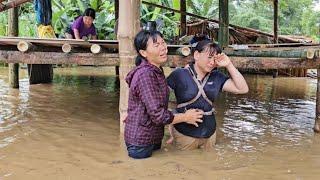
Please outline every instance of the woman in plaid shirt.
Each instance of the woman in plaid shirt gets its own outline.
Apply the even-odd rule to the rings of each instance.
[[[184,122],[191,124],[197,127],[202,121],[203,111],[194,109],[189,110],[184,113],[174,115],[168,109],[169,91],[161,65],[167,61],[167,47],[161,33],[157,31],[153,31],[141,30],[136,36],[134,42],[135,48],[138,54],[136,61],[136,68],[129,72],[126,78],[126,81],[130,88],[129,92],[128,115],[125,121],[125,132],[124,136],[129,156],[136,159],[146,158],[151,156],[153,151],[161,148],[161,144],[164,134],[164,126],[168,124],[174,124]]]

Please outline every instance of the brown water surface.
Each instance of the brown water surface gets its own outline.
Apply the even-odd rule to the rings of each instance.
[[[315,102],[316,80],[303,78],[274,78],[263,76],[246,76],[250,89],[250,93],[243,95],[222,94],[217,101],[218,141],[214,152],[204,152],[200,150],[183,152],[177,151],[172,147],[168,146],[164,147],[151,158],[144,160],[134,160],[127,157],[122,138],[119,133],[118,95],[117,81],[113,69],[107,68],[80,67],[55,69],[54,83],[46,85],[29,85],[25,71],[21,70],[19,90],[8,88],[8,68],[0,68],[0,179],[122,179],[126,180],[175,179],[319,179],[320,157],[320,135],[314,134],[312,130],[315,114]]]

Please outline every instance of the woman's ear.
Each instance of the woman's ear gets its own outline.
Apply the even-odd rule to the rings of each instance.
[[[194,54],[194,58],[195,60],[199,59],[200,53],[197,51],[195,51]]]
[[[146,50],[139,50],[140,55],[144,57],[145,58],[147,58],[147,54]]]

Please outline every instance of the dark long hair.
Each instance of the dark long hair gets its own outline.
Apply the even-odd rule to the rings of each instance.
[[[215,43],[209,40],[203,40],[199,42],[198,43],[193,49],[193,54],[195,51],[202,52],[209,52],[210,55],[219,54],[222,52],[222,51],[218,44]]]
[[[154,31],[142,30],[135,36],[134,43],[134,45],[136,50],[138,54],[135,61],[135,65],[138,66],[141,64],[142,60],[146,60],[140,53],[139,51],[142,50],[146,50],[147,48],[147,43],[150,37],[151,39],[152,37],[153,42],[157,42],[157,38],[159,35],[162,39],[163,35],[158,31]]]
[[[95,10],[91,8],[88,8],[84,11],[83,16],[89,16],[93,18],[94,20],[95,18],[95,14],[96,14]]]

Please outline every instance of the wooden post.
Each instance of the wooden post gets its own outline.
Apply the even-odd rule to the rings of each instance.
[[[187,28],[186,15],[183,13],[181,13],[180,18],[180,36],[183,36],[187,34]],[[186,0],[180,0],[180,11],[182,12],[186,12]]]
[[[316,112],[315,121],[314,128],[314,132],[319,133],[320,133],[320,70],[318,67],[317,72],[317,85],[316,100]]]
[[[279,9],[278,0],[274,0],[273,2],[274,6],[274,40],[273,38],[274,43],[278,43],[278,11]]]
[[[116,76],[119,76],[119,66],[115,66],[115,70]]]
[[[229,0],[219,0],[219,30],[218,37],[219,45],[223,48],[227,47],[229,44],[229,18],[228,5]]]
[[[16,7],[8,10],[8,36],[18,36],[18,8]],[[19,63],[13,63],[15,64],[10,63],[9,66],[9,86],[13,88],[19,88]]]
[[[119,103],[120,121],[120,132],[123,132],[124,130],[123,120],[127,117],[128,100],[129,90],[128,86],[125,81],[125,78],[128,72],[134,67],[134,63],[136,55],[135,49],[133,44],[134,38],[140,29],[140,0],[130,0],[132,1],[124,0],[119,0],[119,19],[118,24],[119,22],[118,31],[119,50],[120,68],[119,72],[120,84],[120,99]]]
[[[115,5],[114,3],[115,9],[115,20],[118,20],[119,16],[119,0],[116,0],[114,1]]]

